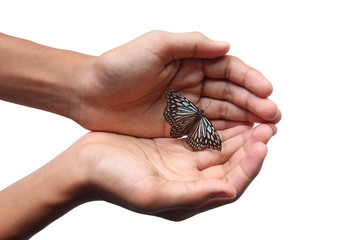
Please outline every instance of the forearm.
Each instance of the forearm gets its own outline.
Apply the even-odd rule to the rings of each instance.
[[[70,162],[76,162],[76,159],[70,159],[70,155],[65,152],[52,161],[28,176],[13,184],[0,192],[0,239],[25,239],[30,237],[56,219],[84,201],[81,196],[82,192],[81,175],[76,170],[76,165],[68,164]]]
[[[7,101],[48,111],[68,117],[72,117],[73,108],[77,106],[77,98],[81,80],[86,78],[85,71],[91,61],[92,57],[74,52],[52,48],[41,45],[25,40],[5,35],[0,33],[0,99]]]

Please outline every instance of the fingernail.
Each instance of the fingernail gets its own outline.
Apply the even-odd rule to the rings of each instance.
[[[230,199],[232,198],[225,193],[220,193],[218,194],[217,195],[215,198],[220,199]]]

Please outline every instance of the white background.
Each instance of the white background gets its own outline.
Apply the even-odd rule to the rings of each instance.
[[[237,56],[250,65],[258,69],[273,83],[274,91],[271,97],[281,108],[283,116],[278,133],[268,145],[269,152],[260,174],[237,202],[199,215],[182,222],[173,222],[150,216],[141,215],[104,202],[87,203],[73,210],[36,235],[33,239],[254,239],[360,239],[360,158],[359,154],[360,118],[359,108],[360,98],[360,8],[355,1],[209,1],[184,0],[180,1],[124,1],[31,1],[1,0],[0,5],[0,31],[50,46],[96,55],[122,44],[150,30],[156,29],[174,32],[200,31],[213,39],[227,41],[231,44],[230,54]],[[86,132],[74,122],[53,114],[0,101],[0,190],[40,167],[64,150]]]

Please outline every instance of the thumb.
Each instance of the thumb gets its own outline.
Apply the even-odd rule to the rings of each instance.
[[[236,195],[236,191],[234,187],[228,183],[224,181],[217,179],[206,179],[208,180],[190,181],[169,181],[164,184],[155,194],[157,194],[157,201],[153,204],[159,204],[158,209],[167,209],[190,208],[196,208],[200,207],[204,205],[211,200],[216,199],[233,199]]]
[[[205,58],[209,59],[224,56],[228,52],[230,47],[229,43],[223,42],[214,41],[208,38],[203,34],[198,32],[184,33],[172,33],[160,31],[152,31],[140,37],[140,38],[144,38],[145,42],[150,43],[149,45],[156,54],[167,62],[184,58]]]

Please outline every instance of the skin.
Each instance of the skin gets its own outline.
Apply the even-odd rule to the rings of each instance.
[[[175,139],[161,138],[149,139],[132,137],[111,133],[93,132],[84,136],[53,160],[41,168],[0,192],[0,235],[6,238],[28,238],[73,208],[88,201],[101,200],[107,201],[129,209],[136,212],[158,216],[175,221],[183,220],[201,212],[232,202],[241,196],[247,187],[259,172],[267,152],[266,143],[276,131],[275,125],[262,124],[256,128],[238,126],[226,130],[218,131],[223,140],[223,148],[221,152],[214,150],[193,152],[185,142]]]
[[[9,101],[53,112],[70,118],[89,130],[113,132],[142,137],[160,137],[169,136],[170,127],[162,116],[166,104],[165,90],[177,90],[198,106],[208,106],[205,116],[212,120],[216,129],[223,129],[247,122],[267,122],[276,123],[281,119],[281,114],[276,105],[267,98],[272,92],[272,85],[262,74],[235,57],[225,55],[229,49],[229,44],[210,40],[200,33],[191,33],[177,34],[153,31],[117,48],[111,50],[97,57],[45,47],[28,41],[17,39],[4,35],[0,35],[0,47],[3,66],[0,70],[0,98]]]
[[[275,104],[266,98],[272,93],[272,86],[259,72],[249,67],[237,58],[225,55],[229,49],[229,43],[215,42],[198,33],[178,34],[172,34],[161,32],[150,32],[135,40],[118,48],[109,51],[95,60],[92,67],[95,71],[80,89],[85,89],[86,95],[81,97],[82,101],[78,116],[73,118],[87,128],[91,129],[120,132],[134,136],[151,137],[169,136],[169,126],[162,116],[166,102],[164,93],[166,89],[179,91],[195,104],[205,106],[211,101],[207,116],[212,119],[216,119],[217,129],[223,129],[243,121],[254,122],[277,122],[280,118],[280,114]],[[128,113],[134,116],[142,115],[142,118],[133,119],[128,117]],[[134,61],[124,61],[124,59],[134,59]],[[147,128],[150,124],[153,128]]]
[[[272,93],[272,86],[264,76],[235,57],[225,56],[230,44],[213,41],[198,33],[175,34],[156,31],[146,34],[128,43],[97,57],[47,47],[28,41],[0,34],[0,99],[49,111],[71,118],[82,126],[93,131],[85,135],[57,157],[41,168],[0,192],[0,236],[7,238],[28,238],[73,208],[89,201],[104,200],[140,213],[153,215],[176,221],[182,220],[204,211],[233,202],[240,196],[259,172],[267,152],[266,144],[276,132],[275,124],[280,120],[281,114],[276,105],[266,98]],[[163,117],[165,102],[165,90],[177,90],[198,106],[206,106],[211,102],[205,113],[217,129],[223,141],[222,151],[208,150],[195,152],[182,140],[169,138],[170,127]],[[255,122],[262,122],[257,128],[252,127]]]

